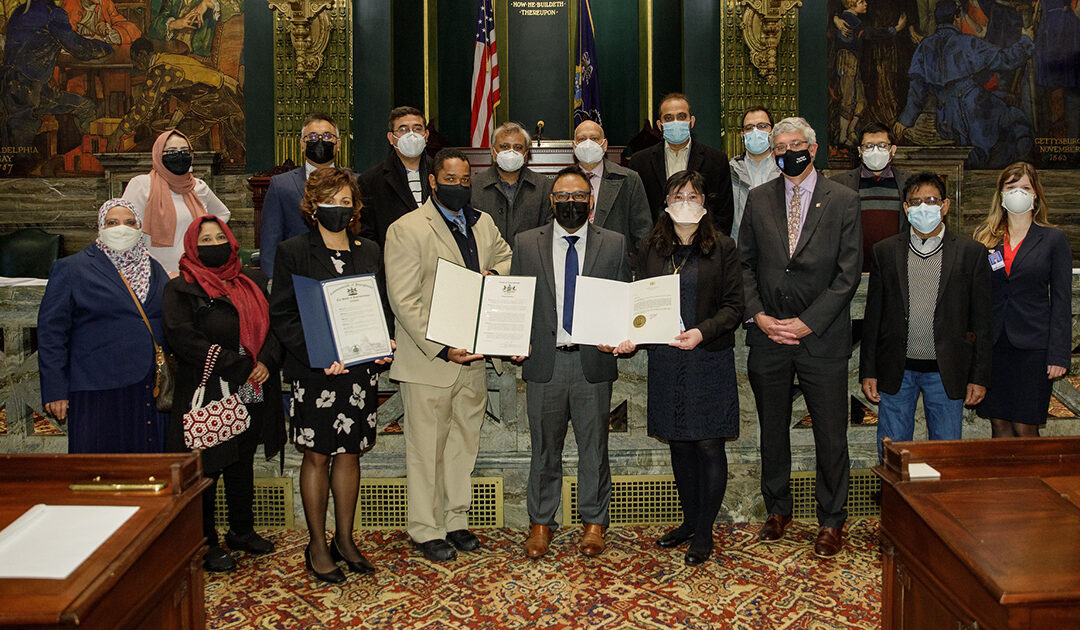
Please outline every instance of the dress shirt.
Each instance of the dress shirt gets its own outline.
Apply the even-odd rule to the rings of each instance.
[[[668,142],[664,142],[664,149],[666,177],[669,177],[675,173],[687,169],[689,156],[692,140],[687,141],[686,146],[676,153]]]
[[[520,187],[521,180],[519,175],[519,179],[512,184],[504,180],[500,177],[498,181],[498,186],[500,191],[507,200],[509,209],[512,209],[515,197]]]
[[[746,167],[746,173],[749,179],[749,187],[750,189],[772,180],[781,175],[781,173],[771,152],[759,162],[747,153],[743,161]]]
[[[314,165],[309,162],[305,161],[304,165],[305,169],[305,180],[310,177],[310,176],[318,167]]]
[[[818,176],[816,169],[812,169],[809,175],[799,184],[802,208],[796,243],[801,236],[801,233],[806,220],[807,213],[810,206],[811,198],[815,189]],[[795,185],[791,180],[785,177],[784,179],[785,193],[785,216],[790,214],[789,208]]]
[[[569,250],[569,242],[563,237],[570,236],[579,236],[574,248],[578,257],[578,275],[581,276],[585,257],[585,247],[588,227],[584,225],[572,234],[565,230],[557,221],[553,221],[553,248],[552,253],[557,319],[559,323],[557,328],[556,341],[557,346],[572,345],[571,334],[563,329],[562,322],[566,257]]]
[[[602,159],[594,168],[590,170],[582,168],[589,177],[593,199],[593,210],[590,214],[590,223],[592,220],[599,201],[599,192],[600,186],[604,173],[604,160]]]
[[[944,224],[939,224],[935,233],[928,238],[924,239],[917,234],[912,227],[910,231],[910,242],[913,249],[920,254],[927,255],[933,252],[941,245],[944,233]]]

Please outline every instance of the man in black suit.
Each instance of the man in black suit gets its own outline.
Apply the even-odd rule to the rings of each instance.
[[[747,319],[754,318],[746,336],[749,348],[748,373],[759,415],[763,497],[769,516],[759,533],[759,539],[768,542],[782,539],[792,515],[790,434],[793,380],[797,375],[812,421],[817,466],[816,493],[819,531],[814,547],[815,554],[829,558],[840,551],[849,477],[849,460],[846,434],[848,418],[847,366],[851,348],[849,305],[861,278],[861,237],[858,194],[821,176],[812,166],[817,147],[815,132],[804,119],[792,117],[775,124],[771,137],[774,154],[783,176],[749,191],[739,238]]]
[[[493,131],[490,151],[493,162],[491,166],[472,177],[471,194],[471,206],[489,214],[505,239],[510,242],[519,233],[539,226],[551,221],[551,212],[549,198],[551,183],[549,178],[534,171],[527,166],[531,141],[529,134],[518,122],[505,122]]]
[[[428,199],[431,192],[427,183],[432,170],[432,160],[425,151],[428,134],[424,114],[415,107],[401,106],[393,109],[389,115],[387,139],[391,147],[385,160],[369,168],[360,175],[359,181],[363,205],[361,235],[373,240],[383,247],[387,229],[397,219],[416,209]]]
[[[317,168],[333,165],[340,147],[339,131],[333,118],[326,113],[312,113],[305,119],[300,136],[305,145],[305,160],[302,166],[272,177],[263,203],[260,225],[260,268],[268,277],[272,277],[277,246],[283,241],[309,231],[300,210],[307,178]]]
[[[911,224],[910,230],[883,240],[873,247],[860,357],[860,378],[866,399],[878,404],[878,452],[880,460],[883,436],[900,442],[913,439],[915,407],[922,392],[929,439],[961,439],[963,406],[979,404],[985,395],[990,376],[992,344],[992,315],[990,295],[990,269],[985,248],[969,237],[946,230],[943,219],[950,208],[943,179],[931,172],[911,176],[903,193],[905,211]]]
[[[663,97],[659,106],[659,118],[656,125],[663,131],[664,141],[633,154],[629,166],[641,177],[654,221],[666,207],[664,185],[670,175],[682,170],[698,171],[705,180],[708,197],[705,204],[717,227],[726,234],[730,236],[734,214],[734,207],[728,158],[723,150],[713,148],[691,137],[690,130],[694,127],[696,119],[691,113],[690,105],[685,95],[678,93],[670,93]]]
[[[580,552],[594,557],[603,551],[611,489],[607,444],[609,411],[613,381],[618,377],[617,362],[609,346],[579,346],[571,342],[572,316],[577,275],[627,281],[631,278],[626,237],[588,223],[593,198],[586,174],[576,166],[569,166],[557,174],[548,206],[554,214],[554,222],[519,234],[514,243],[511,274],[537,277],[530,355],[524,360],[522,377],[527,383],[527,404],[532,450],[527,499],[531,528],[525,547],[527,557],[538,558],[547,553],[561,496],[562,472],[562,452],[568,421],[572,422],[578,447],[578,507],[584,526]]]

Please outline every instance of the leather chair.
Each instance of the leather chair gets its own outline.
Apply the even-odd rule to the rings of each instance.
[[[63,249],[62,235],[50,234],[38,228],[25,228],[6,235],[0,235],[0,277],[29,277],[47,279],[51,266],[60,256]]]

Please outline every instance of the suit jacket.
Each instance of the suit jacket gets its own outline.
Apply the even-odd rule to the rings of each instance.
[[[151,336],[118,270],[96,244],[92,243],[79,252],[55,262],[50,271],[48,283],[38,311],[38,358],[42,399],[44,403],[69,399],[72,391],[95,391],[125,387],[138,382],[147,376],[152,368],[154,353]],[[162,292],[169,278],[160,264],[151,258],[151,276],[147,299],[142,305],[159,345],[168,348],[162,327]]]
[[[640,176],[636,172],[604,159],[604,171],[594,211],[594,225],[623,234],[629,241],[631,255],[635,255],[640,242],[649,234],[653,224],[647,198]]]
[[[294,274],[322,281],[339,277],[336,273],[320,234],[316,229],[283,242],[279,247],[275,263],[275,274],[269,302],[271,328],[284,350],[283,364],[285,377],[290,380],[324,375],[322,368],[312,369],[309,362],[301,319],[292,279]],[[386,302],[381,250],[373,241],[362,237],[350,237],[350,251],[357,273],[374,273],[384,300],[384,311],[387,317],[389,334],[393,337],[394,331]]]
[[[519,234],[515,239],[511,275],[535,276],[537,280],[530,342],[531,348],[530,354],[523,364],[522,379],[528,382],[550,382],[553,373],[558,326],[561,316],[557,310],[553,255],[554,226],[549,224]],[[626,236],[586,223],[588,231],[581,275],[627,282],[631,277]],[[594,346],[580,346],[580,352],[583,372],[587,381],[593,383],[616,380],[618,376],[617,359],[610,353],[602,352]]]
[[[448,388],[457,378],[462,365],[438,357],[444,344],[427,340],[426,335],[437,260],[443,258],[464,266],[460,250],[443,217],[430,198],[419,208],[407,214],[392,224],[387,231],[384,259],[389,302],[395,317],[397,348],[390,372],[391,379]],[[493,270],[500,274],[509,273],[512,251],[488,214],[480,211],[480,217],[471,229],[476,240],[480,269]]]
[[[380,247],[384,246],[387,230],[392,223],[418,207],[410,189],[404,164],[391,146],[386,159],[382,162],[371,167],[361,174],[358,181],[364,206],[361,217],[361,235],[376,242]],[[433,172],[433,160],[425,153],[421,155],[419,168],[422,198],[426,203],[431,192],[427,176]]]
[[[855,168],[833,174],[829,179],[841,184],[853,190],[858,194],[860,183],[862,166],[857,166]],[[897,168],[893,165],[893,173],[902,202],[903,200],[903,192],[908,180],[911,178],[912,174],[905,170]],[[899,212],[898,233],[908,233],[910,226],[906,214],[901,207]]]
[[[990,301],[990,269],[985,248],[969,237],[946,230],[943,235],[941,269],[933,326],[935,353],[944,388],[950,398],[964,398],[967,383],[989,386],[992,351]],[[878,242],[873,248],[860,354],[860,378],[877,378],[879,390],[888,394],[898,393],[903,379],[907,354],[909,302],[908,270],[910,230]]]
[[[722,150],[713,148],[694,139],[690,145],[687,169],[699,172],[705,180],[707,195],[706,205],[715,224],[724,234],[730,235],[734,216],[734,204],[728,158]],[[654,222],[666,206],[664,187],[667,179],[664,148],[667,143],[661,142],[636,153],[631,157],[630,168],[639,174],[643,183]]]
[[[800,340],[810,355],[820,357],[842,357],[850,355],[851,339],[849,305],[861,278],[862,252],[859,195],[847,188],[818,174],[817,183],[809,204],[802,232],[793,256],[789,255],[784,176],[750,189],[739,235],[747,319],[761,312],[777,318],[798,317],[813,332]],[[757,326],[750,325],[746,342],[751,346],[776,346]]]
[[[272,277],[277,247],[281,242],[309,231],[309,227],[304,220],[300,209],[306,183],[306,167],[302,165],[289,171],[272,177],[263,203],[260,226],[260,268],[267,276]]]
[[[1067,235],[1060,229],[1042,226],[1033,223],[1015,255],[1009,275],[1003,268],[992,272],[993,336],[995,344],[1004,333],[1013,346],[1023,349],[1047,349],[1048,365],[1070,367],[1072,342],[1071,331],[1072,254]],[[993,249],[1003,254],[1003,246],[1000,244]]]
[[[734,241],[726,235],[718,234],[716,245],[708,256],[698,256],[697,301],[695,311],[696,327],[700,330],[703,338],[700,346],[711,352],[733,347],[735,338],[734,331],[743,321],[744,306],[742,276],[738,249]],[[639,266],[636,275],[638,279],[660,276],[666,273],[665,265],[670,258],[661,256],[655,248],[643,248],[637,260]]]
[[[505,240],[512,241],[518,233],[546,224],[552,220],[552,212],[549,196],[553,180],[526,167],[522,167],[519,174],[518,188],[511,208],[499,185],[500,178],[497,167],[493,165],[474,176],[471,183],[471,206],[489,214]]]

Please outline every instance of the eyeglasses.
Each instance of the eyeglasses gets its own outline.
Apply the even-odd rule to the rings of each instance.
[[[877,143],[865,143],[860,145],[864,151],[868,151],[876,148],[883,150],[887,150],[893,145],[889,142],[881,142]]]
[[[917,206],[924,203],[930,205],[941,205],[944,199],[934,196],[929,196],[921,198],[917,197],[910,198],[906,201],[908,206]]]
[[[669,195],[668,198],[669,201],[673,200],[677,202],[688,201],[700,203],[702,196],[696,192],[688,192],[684,193],[678,193],[674,195]]]
[[[744,133],[748,133],[756,129],[764,131],[770,131],[772,128],[772,124],[767,122],[761,122],[754,124],[749,124],[743,125],[742,129]]]
[[[456,175],[448,174],[439,178],[439,183],[451,185],[459,184],[464,185],[469,185],[471,181],[471,175],[465,175],[459,179]]]
[[[566,202],[571,200],[578,202],[584,202],[589,200],[591,196],[591,191],[573,191],[569,192],[559,192],[553,193],[554,199],[558,202]]]
[[[170,148],[162,151],[163,156],[173,156],[180,155],[178,156],[188,157],[192,155],[192,151],[186,148],[180,149],[174,148]]]
[[[421,124],[407,125],[403,124],[395,128],[392,133],[396,137],[400,137],[410,132],[414,132],[422,135],[425,131],[425,127]]]
[[[774,144],[774,152],[779,153],[784,153],[789,149],[797,151],[804,149],[810,144],[804,140],[796,140],[789,144]]]
[[[301,138],[306,142],[315,142],[321,140],[329,142],[334,142],[338,139],[337,135],[331,132],[326,132],[321,134],[313,132],[306,135],[302,135]]]

